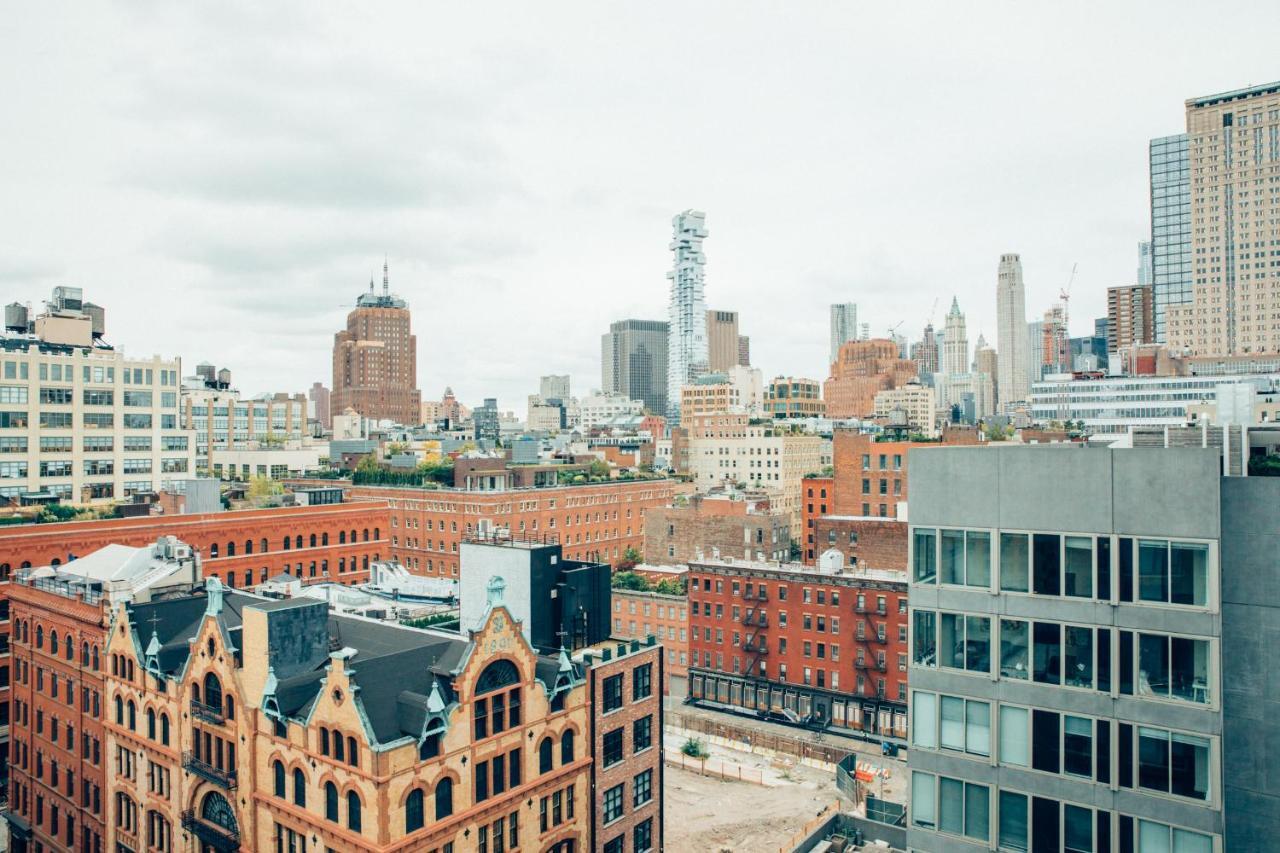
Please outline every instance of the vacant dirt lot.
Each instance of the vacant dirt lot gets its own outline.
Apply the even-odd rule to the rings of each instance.
[[[727,782],[701,776],[692,771],[669,766],[665,770],[666,849],[672,853],[774,853],[821,810],[838,798],[834,785],[819,772],[802,767],[789,771],[795,782],[775,787],[764,787],[744,782]]]

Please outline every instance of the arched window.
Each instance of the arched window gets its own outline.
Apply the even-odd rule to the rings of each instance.
[[[338,761],[344,761],[344,743],[343,736],[335,730],[332,734],[332,743],[333,757]]]
[[[439,733],[426,736],[419,746],[419,756],[420,760],[426,760],[438,756],[440,751],[440,735]]]
[[[352,790],[347,792],[347,820],[348,828],[356,832],[360,832],[362,828],[362,822],[361,818],[362,804],[359,794],[356,791]]]
[[[207,707],[220,711],[223,705],[223,696],[220,681],[215,673],[209,671],[204,678],[203,684],[204,694],[204,703]]]
[[[233,836],[239,833],[238,825],[232,808],[228,801],[218,792],[209,792],[203,797],[200,813],[202,819],[224,829]]]
[[[309,539],[309,546],[314,548],[317,544],[317,536],[315,533],[311,533]]]
[[[155,711],[151,708],[146,708],[147,737],[152,740],[155,740],[157,736],[157,721]]]
[[[225,699],[225,715],[228,720],[235,720],[235,702],[234,697],[228,694]]]
[[[435,815],[437,821],[451,816],[453,809],[452,796],[453,782],[449,777],[440,780],[435,789],[434,797],[435,801]]]
[[[339,819],[339,800],[338,791],[336,785],[331,781],[325,783],[325,819],[336,823]]]
[[[234,572],[228,572],[226,576],[226,580],[227,586],[231,588],[235,588],[235,576]]]
[[[520,679],[518,670],[514,663],[507,659],[499,659],[489,664],[483,671],[478,678],[475,690],[476,695],[483,695],[518,683]]]
[[[244,578],[243,584],[246,588],[252,586],[253,582],[253,574],[251,569],[245,569],[243,574]]]
[[[118,695],[114,697],[114,703],[115,721],[117,725],[124,725],[123,699]]]
[[[561,740],[561,761],[562,765],[574,762],[574,732],[571,730],[566,730],[563,734]]]
[[[50,642],[50,653],[55,656],[59,653],[59,636],[56,630],[50,632],[49,638]]]
[[[406,800],[405,833],[410,833],[422,828],[424,824],[424,791],[420,788],[414,788],[409,794]]]
[[[326,547],[329,543],[329,536],[328,532],[322,532],[321,537],[321,544]]]
[[[291,539],[288,535],[283,538],[283,550],[290,550],[291,546]]]
[[[350,530],[349,538],[351,543],[355,543],[357,540],[357,533],[355,529]]]
[[[273,764],[274,795],[282,799],[286,797],[286,774],[284,764],[277,759]]]
[[[268,538],[261,538],[260,547],[261,552],[265,553],[269,551],[269,547]]]
[[[64,656],[67,661],[73,661],[74,657],[74,639],[69,632],[66,638]]]
[[[128,728],[132,731],[136,731],[136,704],[130,699],[127,704]]]
[[[303,546],[303,539],[300,534],[295,537],[295,547],[300,550]]]
[[[293,803],[299,806],[305,807],[306,803],[306,780],[303,770],[299,768],[295,768],[292,773],[293,779]]]
[[[235,556],[235,542],[229,541],[226,546],[226,554],[229,558]]]
[[[346,544],[346,533],[344,529],[343,531],[339,531],[339,544]]]
[[[347,741],[347,763],[354,766],[359,766],[359,755],[357,743],[354,737],[348,736]]]
[[[324,727],[319,728],[320,742],[320,750],[322,755],[328,756],[330,753],[330,734],[328,729]]]
[[[253,543],[251,539],[247,539],[244,544],[244,554],[253,554]]]
[[[160,717],[160,731],[161,735],[160,739],[162,744],[167,746],[170,742],[170,722],[167,713],[162,713]]]
[[[96,672],[99,668],[99,651],[96,646],[92,648],[92,669]]]
[[[374,529],[373,537],[375,541],[380,539],[380,528],[376,527]]]
[[[369,542],[369,528],[364,528],[362,532],[362,541]]]
[[[41,625],[37,625],[36,636],[36,648],[43,648],[43,636],[44,638],[43,628]]]
[[[550,772],[553,768],[553,743],[551,738],[547,737],[542,740],[539,747],[539,773],[545,773]]]
[[[84,667],[90,667],[90,648],[88,643],[84,642],[82,645],[81,665]]]
[[[211,543],[210,548],[210,558],[216,558],[219,556],[217,543]]]

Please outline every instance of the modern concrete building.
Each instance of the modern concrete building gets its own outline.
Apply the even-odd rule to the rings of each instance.
[[[1166,343],[1166,312],[1168,307],[1188,303],[1192,300],[1191,194],[1190,165],[1188,159],[1188,136],[1183,133],[1150,140],[1149,151],[1153,334],[1155,342]]]
[[[999,355],[999,372],[995,383],[1000,395],[997,402],[1000,410],[1008,410],[1013,404],[1025,401],[1029,392],[1030,370],[1024,284],[1020,256],[1013,253],[1001,255],[998,269],[996,302],[997,316],[997,348]]]
[[[0,481],[0,501],[21,500],[25,496],[74,504],[107,503],[137,494],[159,492],[167,478],[189,478],[196,470],[194,434],[180,423],[179,399],[181,364],[177,359],[127,357],[123,351],[104,346],[92,331],[95,321],[90,313],[64,305],[57,307],[51,301],[49,312],[34,319],[35,334],[10,331],[0,336]]]
[[[1191,300],[1165,310],[1166,340],[1170,347],[1197,355],[1246,355],[1280,353],[1280,325],[1274,321],[1280,310],[1280,267],[1276,266],[1277,219],[1280,215],[1280,195],[1261,191],[1280,164],[1280,81],[1186,101],[1187,160],[1193,179],[1190,184],[1190,233],[1192,242]]]
[[[616,392],[600,392],[584,396],[579,402],[579,424],[584,432],[589,432],[595,427],[605,425],[618,418],[641,415],[645,407],[644,402]]]
[[[738,313],[733,311],[708,310],[707,315],[708,369],[714,372],[725,372],[740,363],[739,350],[739,334]]]
[[[1153,260],[1152,243],[1148,241],[1139,241],[1138,248],[1139,263],[1137,269],[1137,285],[1144,287],[1150,287],[1153,282]]]
[[[702,242],[709,234],[705,224],[705,212],[686,210],[673,218],[673,236],[670,246],[673,256],[673,269],[666,274],[670,282],[668,306],[667,387],[667,419],[672,426],[680,424],[681,388],[708,368],[707,313],[704,294],[705,258],[702,249]]]
[[[387,266],[384,262],[382,293],[376,295],[372,279],[368,291],[356,299],[356,308],[348,314],[346,329],[335,334],[333,353],[333,387],[330,395],[331,415],[342,415],[349,407],[366,418],[410,425],[418,423],[421,417],[421,395],[416,383],[416,339],[411,330],[411,315],[406,301],[390,292]]]
[[[1267,768],[1280,737],[1280,704],[1265,680],[1280,664],[1274,629],[1280,601],[1273,574],[1280,529],[1274,509],[1280,497],[1280,480],[1219,476],[1219,454],[1207,449],[1109,450],[1056,446],[941,449],[916,457],[911,472],[911,731],[908,845],[917,850],[1225,851],[1270,849],[1280,798]],[[1044,500],[1044,482],[1073,483],[1072,501]]]
[[[847,342],[858,339],[857,307],[856,303],[839,303],[830,305],[830,332],[829,363],[837,360],[840,349]]]
[[[1107,352],[1118,352],[1122,347],[1155,342],[1153,312],[1153,290],[1150,286],[1131,285],[1108,288],[1107,297],[1108,314],[1107,321]]]
[[[540,377],[539,396],[547,400],[560,400],[567,403],[571,398],[571,377],[567,375],[546,375]]]
[[[612,323],[609,332],[602,336],[602,369],[601,388],[604,392],[621,394],[628,398],[643,401],[645,409],[653,414],[665,416],[667,405],[668,357],[669,323],[662,321],[630,319]]]

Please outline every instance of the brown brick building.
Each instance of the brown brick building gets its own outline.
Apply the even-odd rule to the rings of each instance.
[[[790,552],[790,517],[787,513],[771,510],[768,497],[733,494],[690,495],[685,504],[648,509],[645,518],[643,554],[646,562],[656,564],[682,563],[721,555],[744,559],[775,560],[787,559]]]
[[[907,564],[907,523],[903,520],[830,515],[817,518],[812,529],[813,542],[806,549],[806,561],[814,561],[833,550],[839,553],[841,566],[852,568],[856,565],[879,569],[905,571]]]
[[[836,419],[871,416],[875,410],[875,395],[881,391],[896,388],[916,377],[917,366],[915,362],[900,357],[897,343],[889,339],[851,340],[841,346],[836,360],[831,366],[831,373],[824,385],[824,397],[827,416]]]
[[[349,408],[369,419],[388,419],[403,425],[419,424],[422,419],[421,395],[416,383],[416,339],[411,330],[411,315],[406,302],[390,293],[386,264],[381,295],[375,294],[372,280],[368,292],[358,298],[355,309],[348,314],[346,329],[335,334],[333,352],[333,382],[330,398],[331,415],[341,415]]]
[[[614,588],[612,593],[612,634],[620,638],[644,638],[653,634],[663,646],[665,656],[663,691],[664,695],[674,695],[681,698],[687,694],[688,652],[688,597]]]
[[[885,738],[906,737],[907,586],[905,573],[872,570],[860,573],[823,573],[795,564],[783,566],[727,562],[690,565],[690,697],[698,703],[751,711],[787,711],[826,727]]]
[[[634,639],[627,642],[607,643],[586,651],[580,656],[590,697],[588,702],[591,712],[592,795],[591,832],[594,853],[623,853],[627,851],[654,851],[663,849],[663,814],[661,793],[663,781],[663,661],[660,647]]]

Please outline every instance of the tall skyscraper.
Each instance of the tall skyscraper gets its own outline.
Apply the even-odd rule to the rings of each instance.
[[[1274,321],[1280,310],[1280,272],[1270,248],[1276,244],[1280,196],[1263,188],[1280,165],[1280,86],[1279,82],[1186,101],[1187,163],[1194,167],[1195,180],[1190,187],[1190,233],[1195,244],[1190,301],[1168,307],[1164,314],[1166,341],[1171,347],[1198,355],[1244,356],[1280,352],[1280,325]]]
[[[840,303],[830,305],[830,331],[829,364],[837,361],[840,347],[848,341],[858,339],[857,308],[856,303]]]
[[[750,355],[750,340],[749,336],[739,335],[737,344],[738,358],[738,365],[743,366],[750,366],[751,362]]]
[[[910,354],[911,360],[916,363],[918,374],[922,376],[926,374],[938,373],[940,369],[939,355],[936,336],[932,324],[928,323],[924,328],[921,339],[911,346]]]
[[[1150,140],[1149,148],[1152,281],[1153,291],[1153,318],[1155,341],[1166,342],[1166,311],[1169,306],[1187,303],[1192,299],[1190,188],[1187,137],[1185,133]]]
[[[403,425],[415,425],[421,420],[421,395],[416,386],[416,339],[411,330],[411,316],[406,301],[390,292],[388,268],[384,261],[382,294],[375,293],[372,278],[368,290],[357,299],[356,308],[347,316],[347,328],[335,335],[333,354],[333,387],[330,396],[331,414],[340,415],[349,407],[364,417],[376,420],[387,419]]]
[[[1029,344],[1025,305],[1025,291],[1019,254],[1009,253],[1001,256],[998,270],[997,291],[997,342],[999,375],[996,383],[999,390],[998,406],[1003,410],[1013,403],[1025,401],[1029,393]]]
[[[1045,324],[1042,320],[1027,323],[1025,327],[1027,335],[1028,356],[1025,376],[1028,383],[1040,381],[1044,377],[1045,357],[1044,334]]]
[[[708,369],[707,316],[704,291],[705,259],[702,249],[702,242],[709,234],[705,224],[705,212],[686,210],[673,218],[673,236],[670,246],[673,256],[673,269],[666,274],[670,281],[667,362],[667,416],[670,425],[679,425],[681,388]]]
[[[1153,322],[1152,287],[1139,285],[1108,288],[1108,315],[1106,325],[1107,352],[1118,352],[1121,347],[1153,342],[1152,326]]]
[[[953,303],[945,319],[943,361],[943,372],[947,374],[963,374],[969,372],[969,358],[965,316],[958,307],[958,300],[953,296]]]
[[[601,390],[623,395],[628,399],[642,400],[647,411],[653,414],[664,414],[667,408],[668,354],[668,322],[630,319],[612,323],[608,332],[602,336],[602,367]]]
[[[1141,241],[1138,245],[1139,264],[1137,270],[1137,282],[1139,286],[1151,286],[1153,277],[1152,244],[1150,241]]]
[[[708,368],[714,372],[725,372],[739,363],[739,349],[738,316],[737,312],[729,311],[711,310],[706,313],[708,352]]]

